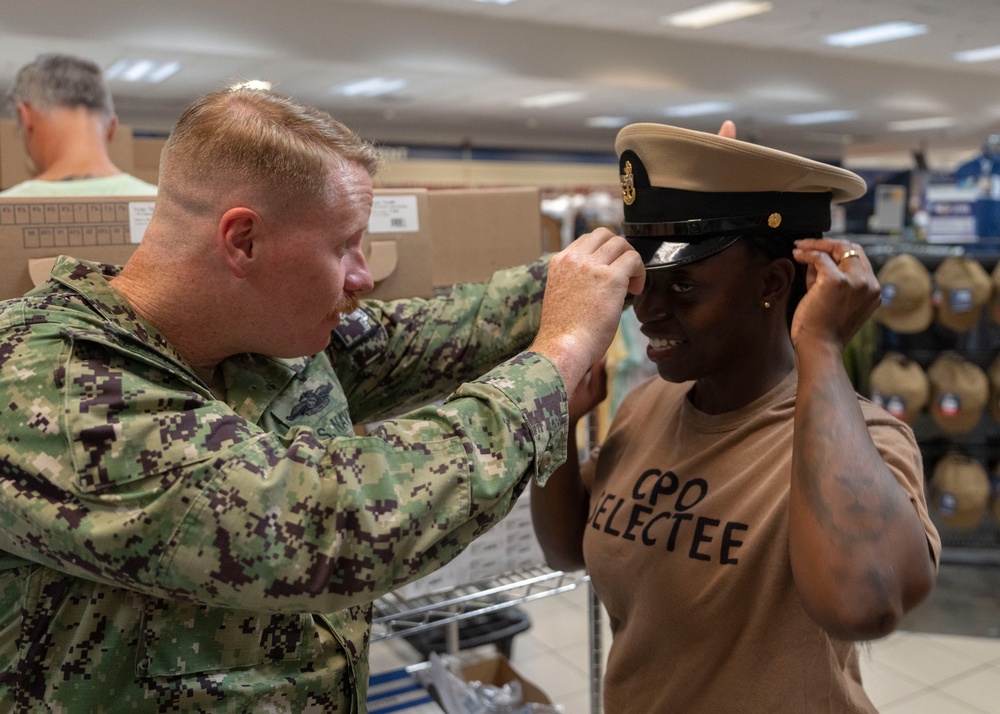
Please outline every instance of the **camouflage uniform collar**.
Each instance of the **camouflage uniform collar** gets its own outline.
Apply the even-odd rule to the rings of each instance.
[[[143,346],[152,348],[190,372],[190,367],[169,341],[150,323],[140,316],[122,295],[110,285],[110,280],[119,275],[121,266],[95,262],[61,256],[56,261],[50,273],[50,280],[60,284],[81,296],[104,320],[103,327],[117,336],[140,342]]]
[[[183,357],[158,329],[139,315],[125,298],[110,285],[110,281],[120,273],[121,266],[95,262],[62,256],[56,260],[50,274],[50,280],[60,284],[81,296],[104,321],[103,328],[117,337],[139,344],[146,349],[152,349],[178,367],[195,382],[206,387]],[[258,355],[239,355],[224,362],[234,359],[244,368],[270,373],[268,380],[271,384],[285,383],[303,370],[309,358],[282,359]]]

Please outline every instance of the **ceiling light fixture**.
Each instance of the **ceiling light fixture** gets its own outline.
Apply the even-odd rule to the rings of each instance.
[[[954,61],[969,63],[982,62],[1000,59],[1000,45],[981,48],[957,52],[953,56]]]
[[[619,128],[623,127],[629,123],[628,117],[608,116],[597,116],[586,119],[585,125],[594,128]]]
[[[517,0],[472,0],[475,2],[488,3],[502,5],[506,5],[511,4]]]
[[[772,10],[774,5],[770,2],[756,2],[749,0],[729,0],[708,4],[685,11],[665,16],[660,18],[661,24],[666,24],[676,27],[699,29],[764,13]]]
[[[948,128],[956,125],[956,120],[952,117],[934,117],[932,118],[894,121],[887,124],[890,131],[912,131]]]
[[[521,107],[530,108],[549,108],[574,103],[581,101],[586,97],[585,93],[577,91],[559,91],[525,98],[520,101]]]
[[[730,102],[716,101],[711,101],[670,107],[664,110],[665,116],[678,117],[692,117],[724,113],[732,110],[734,105]]]
[[[791,125],[806,125],[847,121],[858,118],[858,112],[851,110],[831,110],[791,115],[785,117],[785,123]]]
[[[104,75],[107,80],[117,80],[129,82],[161,83],[178,72],[182,66],[178,61],[162,62],[145,59],[130,59],[117,60],[105,70]]]
[[[404,87],[408,83],[403,79],[391,79],[383,77],[374,77],[370,78],[333,86],[331,92],[345,96],[351,96],[376,97],[391,93]]]
[[[824,37],[824,41],[827,45],[849,48],[907,38],[928,33],[928,26],[904,21],[884,23],[831,34]]]

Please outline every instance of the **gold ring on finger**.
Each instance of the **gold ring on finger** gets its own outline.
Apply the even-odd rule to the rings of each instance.
[[[861,256],[855,249],[850,249],[844,253],[837,262],[838,266],[844,261],[850,258],[857,258]]]

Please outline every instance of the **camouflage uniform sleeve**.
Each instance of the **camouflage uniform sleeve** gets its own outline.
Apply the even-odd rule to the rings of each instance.
[[[282,435],[259,428],[156,363],[140,360],[126,345],[74,339],[58,326],[8,323],[0,349],[0,389],[6,403],[5,439],[0,444],[0,550],[81,578],[117,585],[154,596],[223,607],[289,612],[334,611],[369,601],[443,563],[507,512],[531,476],[545,477],[565,458],[566,396],[558,373],[548,359],[524,352],[456,392],[450,400],[383,424],[370,436],[320,439],[311,428],[297,427]]]
[[[498,271],[488,283],[456,285],[445,295],[430,300],[364,301],[361,314],[349,319],[334,333],[329,354],[349,402],[350,410],[356,423],[376,421],[443,397],[462,383],[475,378],[529,346],[538,329],[548,261],[547,256],[527,266]]]

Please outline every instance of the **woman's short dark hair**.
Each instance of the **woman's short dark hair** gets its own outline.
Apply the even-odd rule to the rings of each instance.
[[[790,326],[796,308],[806,291],[806,278],[808,266],[795,260],[793,254],[795,240],[816,236],[812,235],[802,234],[775,236],[749,235],[742,238],[748,249],[753,253],[759,255],[767,260],[787,259],[792,263],[795,269],[795,275],[790,290],[786,318]]]

